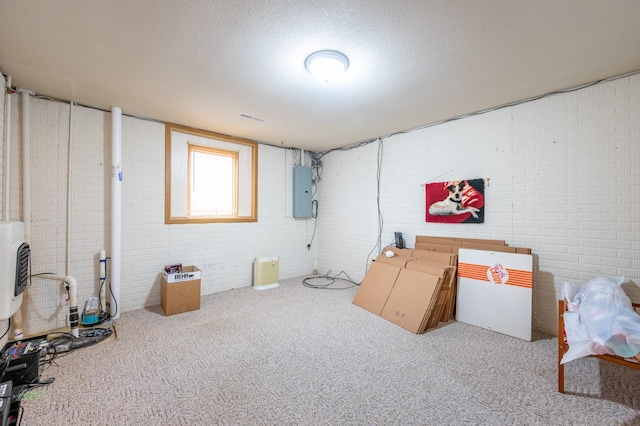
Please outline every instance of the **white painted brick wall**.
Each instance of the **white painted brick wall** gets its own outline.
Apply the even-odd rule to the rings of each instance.
[[[638,214],[640,173],[640,76],[634,76],[388,138],[384,141],[380,200],[384,221],[382,244],[393,242],[393,231],[402,231],[410,247],[421,234],[505,239],[510,245],[530,247],[534,250],[534,327],[549,332],[555,332],[556,299],[563,281],[581,282],[597,274],[624,275],[637,284],[640,280],[640,219]],[[164,225],[164,124],[123,117],[123,226],[122,311],[159,304],[160,269],[167,263],[197,264],[203,271],[202,294],[251,285],[251,263],[254,256],[273,254],[280,256],[281,278],[302,275],[311,271],[316,253],[319,272],[344,272],[361,281],[377,239],[378,219],[376,202],[377,142],[349,151],[335,151],[324,156],[324,169],[317,196],[319,203],[318,231],[311,251],[305,248],[313,232],[313,221],[286,217],[287,201],[284,194],[291,163],[287,151],[261,144],[259,151],[259,223],[242,224]],[[80,304],[98,291],[98,252],[105,247],[109,252],[110,113],[74,106],[71,160],[71,210],[67,212],[67,178],[69,105],[31,98],[32,154],[32,272],[67,273],[67,213],[71,218],[69,272],[78,280]],[[426,224],[423,182],[479,177],[491,178],[486,189],[486,223],[479,225]],[[31,334],[66,326],[67,309],[61,284],[35,278],[26,298],[25,332]],[[11,202],[10,218],[21,219],[19,127],[19,96],[12,100]],[[635,285],[624,285],[633,300],[640,300],[640,292]]]
[[[510,245],[532,248],[534,255],[533,323],[535,328],[552,333],[556,331],[556,303],[563,281],[580,283],[596,275],[622,275],[640,285],[640,137],[640,76],[636,75],[565,94],[561,94],[391,137],[384,141],[384,154],[380,200],[384,219],[383,244],[393,242],[393,231],[402,232],[409,246],[413,246],[416,234],[503,239]],[[362,280],[368,252],[374,243],[377,228],[375,180],[377,142],[349,151],[335,151],[325,156],[323,178],[317,195],[320,203],[318,265],[321,270],[346,271],[355,279]],[[479,178],[491,178],[485,190],[486,207],[485,224],[426,224],[423,182]],[[631,299],[640,301],[640,292],[634,284],[624,286]]]
[[[160,273],[164,265],[179,262],[202,269],[202,295],[252,284],[252,262],[254,257],[274,254],[280,257],[280,278],[311,274],[316,249],[308,250],[306,245],[313,229],[313,221],[285,218],[285,180],[291,169],[285,167],[286,150],[261,144],[258,151],[259,171],[258,223],[171,225],[164,225],[164,124],[125,116],[122,127],[123,182],[122,191],[122,243],[121,308],[122,312],[160,304]],[[32,178],[32,273],[51,272],[61,275],[70,274],[78,281],[78,298],[80,306],[99,291],[99,251],[104,248],[110,256],[111,113],[74,105],[71,159],[71,210],[67,211],[69,140],[69,104],[31,98]],[[24,331],[29,335],[67,326],[68,304],[64,302],[65,292],[60,283],[34,278],[25,300]],[[11,218],[22,219],[19,134],[16,130],[12,139]],[[15,99],[12,109],[14,128],[19,129],[19,100]],[[67,272],[67,214],[70,214],[70,258]]]
[[[0,98],[0,176],[4,176],[4,154],[5,122],[5,105],[7,94],[6,94],[4,77],[0,72],[0,79],[2,82],[2,95]],[[0,336],[3,334],[9,325],[8,320],[0,320]],[[0,184],[0,209],[4,210],[4,186]],[[4,337],[0,338],[0,347],[3,347],[9,339],[9,332]]]
[[[368,254],[376,244],[378,233],[377,208],[376,203],[377,143],[372,143],[361,148],[348,151],[337,151],[326,154],[322,159],[324,167],[317,195],[318,201],[318,227],[316,239],[318,250],[318,271],[323,274],[329,272],[334,275],[344,271],[353,279],[359,281],[366,271]]]
[[[32,189],[31,194],[32,236],[29,242],[31,249],[31,274],[45,273],[66,274],[66,255],[67,247],[65,233],[67,225],[66,208],[66,187],[68,147],[68,121],[69,105],[35,100],[31,102],[31,177]],[[61,283],[35,278],[23,297],[23,329],[26,335],[64,326],[67,322],[68,307],[62,309],[61,301],[66,298],[66,292]],[[21,107],[21,98],[14,95],[12,100],[11,149],[10,206],[10,219],[15,220],[22,220],[22,155],[21,138],[22,118],[20,113]],[[40,117],[36,126],[34,117]],[[50,325],[43,328],[45,322]],[[36,315],[31,320],[32,312]],[[66,125],[62,117],[66,117]]]
[[[5,155],[4,148],[5,130],[6,126],[5,119],[6,119],[5,112],[5,106],[7,95],[5,88],[6,83],[3,76],[0,72],[0,79],[2,82],[2,95],[0,98],[0,163],[0,177],[4,176],[4,159]],[[0,184],[0,208],[4,210],[4,186]],[[4,330],[4,326],[0,324],[0,330]]]

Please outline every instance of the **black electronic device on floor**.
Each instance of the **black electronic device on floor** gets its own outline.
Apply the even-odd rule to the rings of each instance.
[[[40,358],[46,344],[46,339],[40,338],[32,339],[6,343],[2,353],[2,361],[7,363],[1,378],[3,382],[11,380],[14,386],[19,385],[26,385],[38,383]]]
[[[11,381],[5,381],[0,384],[0,415],[1,425],[7,425],[7,423],[11,409],[12,399],[12,391],[13,387]]]
[[[21,398],[24,391],[40,384],[39,368],[41,356],[46,353],[47,339],[40,337],[6,343],[0,355],[0,395],[9,394],[0,397],[3,402],[0,417],[2,426],[12,426],[19,423]]]

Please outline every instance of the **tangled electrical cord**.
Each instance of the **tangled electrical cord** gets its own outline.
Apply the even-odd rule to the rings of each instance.
[[[38,374],[32,378],[33,369],[27,368],[28,364],[18,364],[18,368],[11,379],[13,384],[11,400],[15,402],[21,401],[29,391],[44,385],[48,385],[54,382],[55,377],[42,378],[40,372],[52,365],[57,365],[54,360],[74,350],[90,346],[100,342],[112,335],[114,330],[102,328],[83,329],[77,338],[73,334],[64,332],[54,332],[41,338],[38,360]],[[0,352],[0,377],[4,377],[9,368],[12,357],[8,348]],[[21,425],[24,408],[19,405],[19,411],[8,424]],[[50,335],[59,335],[51,338]]]
[[[57,357],[59,357],[61,353],[70,352],[74,350],[79,349],[93,345],[102,341],[109,337],[114,332],[109,328],[98,328],[84,329],[80,330],[80,336],[76,337],[69,333],[64,332],[52,333],[53,334],[59,334],[59,336],[48,339],[49,344],[49,348],[53,348],[53,358],[48,361],[49,364]]]
[[[17,364],[17,370],[13,371],[10,379],[5,375],[9,369],[10,364],[13,358],[10,354],[10,349],[3,350],[0,356],[0,377],[7,380],[12,384],[10,388],[11,392],[6,398],[7,404],[19,404],[28,392],[36,388],[50,384],[55,381],[55,377],[50,377],[42,379],[39,371],[41,367],[50,365],[56,356],[55,347],[47,346],[46,350],[41,347],[39,350],[41,354],[39,359],[38,372],[35,377],[30,378],[33,373],[32,369],[28,367],[28,362],[21,364]],[[21,425],[24,412],[24,406],[18,405],[17,412],[13,412],[14,408],[12,407],[6,424]]]
[[[329,270],[325,275],[308,277],[302,281],[303,286],[310,288],[316,289],[337,290],[343,290],[359,286],[361,284],[351,279],[347,273],[343,271],[340,272],[334,276],[330,276],[331,270]],[[339,282],[347,282],[352,284],[348,286],[336,287],[330,287],[336,283]],[[311,280],[329,280],[329,282],[317,283],[312,283]],[[340,275],[343,275],[347,278],[341,278]]]

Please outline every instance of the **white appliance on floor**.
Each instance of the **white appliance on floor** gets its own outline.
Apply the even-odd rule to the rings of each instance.
[[[279,261],[278,257],[274,255],[268,256],[259,256],[254,258],[253,267],[253,288],[257,290],[262,290],[274,288],[279,286]]]

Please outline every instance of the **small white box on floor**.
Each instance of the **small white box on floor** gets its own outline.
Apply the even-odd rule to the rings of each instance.
[[[253,267],[253,288],[257,290],[263,290],[273,288],[279,286],[279,261],[277,256],[272,255],[270,256],[259,256],[254,258]]]

